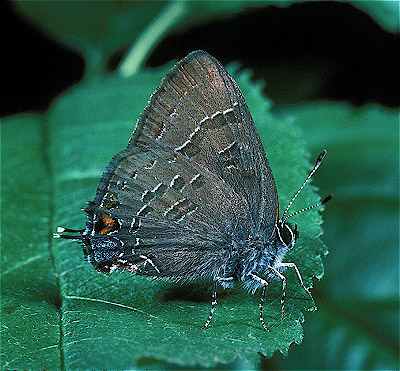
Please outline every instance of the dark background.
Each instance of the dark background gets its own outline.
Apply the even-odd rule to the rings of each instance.
[[[255,79],[263,79],[266,83],[267,94],[277,105],[304,101],[325,99],[345,101],[357,106],[375,102],[388,107],[398,107],[400,94],[396,93],[399,76],[398,68],[399,36],[383,30],[366,14],[348,4],[332,2],[294,4],[285,8],[271,7],[246,11],[224,20],[219,19],[202,26],[196,26],[188,31],[167,36],[156,48],[147,61],[148,67],[155,67],[169,62],[172,55],[177,61],[195,48],[201,48],[213,54],[224,64],[237,60],[244,66],[253,70]],[[1,2],[3,32],[6,36],[3,46],[3,91],[1,116],[26,111],[47,109],[55,97],[83,77],[85,65],[82,57],[50,39],[15,14],[9,2]],[[110,59],[108,66],[111,71],[115,68],[126,50],[121,50]],[[293,88],[287,85],[287,80],[293,84]]]

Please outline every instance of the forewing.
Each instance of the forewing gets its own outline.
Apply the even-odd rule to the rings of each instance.
[[[229,184],[235,192],[245,198],[248,203],[255,233],[261,231],[267,236],[271,236],[278,213],[278,207],[276,187],[265,153],[248,108],[237,84],[217,60],[204,51],[197,51],[190,54],[176,65],[172,72],[164,79],[161,85],[152,96],[149,103],[141,117],[130,141],[129,149],[137,146],[152,147],[156,143],[167,148],[172,152],[182,154],[206,168]]]

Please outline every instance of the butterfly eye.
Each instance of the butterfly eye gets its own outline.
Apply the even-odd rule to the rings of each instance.
[[[296,226],[293,232],[292,229],[290,225],[286,223],[279,223],[277,226],[277,234],[278,242],[280,242],[290,248],[293,247],[293,246],[298,234],[297,228]]]

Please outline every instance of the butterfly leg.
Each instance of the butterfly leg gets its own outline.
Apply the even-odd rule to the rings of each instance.
[[[214,310],[217,303],[217,293],[216,288],[217,284],[217,280],[214,280],[213,285],[212,301],[211,306],[210,314],[205,323],[202,327],[202,329],[206,329],[211,321],[213,316]]]
[[[281,305],[281,322],[284,318],[285,303],[284,305],[286,294],[286,277],[274,268],[271,268],[272,270],[276,275],[282,282],[282,286]]]
[[[221,278],[219,277],[214,279],[213,286],[212,300],[210,313],[208,318],[204,325],[203,324],[202,329],[206,329],[211,321],[212,319],[215,307],[217,304],[217,290],[216,292],[217,283],[220,283],[223,287],[227,287],[231,286],[232,283],[233,285],[233,277]]]
[[[249,275],[253,280],[257,281],[263,285],[263,289],[262,292],[259,306],[260,314],[260,321],[265,331],[269,331],[269,329],[266,325],[263,316],[263,308],[266,295],[266,291],[268,283],[267,281],[256,275],[252,273],[249,274]]]
[[[297,275],[301,286],[307,293],[310,297],[312,301],[313,299],[313,298],[310,292],[305,286],[303,282],[303,280],[299,270],[295,264],[293,263],[280,263],[278,266],[278,268],[282,267],[287,268],[294,268],[295,271]]]

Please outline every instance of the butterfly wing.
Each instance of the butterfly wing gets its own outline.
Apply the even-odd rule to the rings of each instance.
[[[257,132],[244,99],[236,83],[215,59],[202,50],[190,54],[176,65],[152,96],[148,105],[141,116],[127,148],[114,157],[100,181],[94,202],[86,209],[88,216],[86,245],[92,262],[100,269],[108,270],[114,267],[124,267],[133,272],[160,277],[178,278],[183,277],[191,278],[204,275],[225,276],[240,241],[246,241],[249,235],[262,231],[268,239],[272,234],[277,216],[277,198],[275,184]]]
[[[274,179],[258,134],[246,103],[237,84],[217,60],[204,51],[194,51],[178,63],[170,74],[166,76],[161,85],[152,96],[148,105],[140,118],[136,129],[130,141],[130,148],[139,145],[151,146],[154,141],[175,151],[184,154],[223,179],[239,194],[243,195],[249,203],[251,216],[256,232],[263,230],[267,236],[271,236],[278,213],[277,193]]]
[[[243,198],[233,193],[228,199],[226,192],[231,193],[226,183],[208,170],[189,160],[183,154],[175,154],[161,147],[157,148],[153,146],[150,150],[138,147],[131,150],[124,150],[114,157],[100,182],[94,202],[86,210],[88,215],[87,232],[88,239],[86,244],[90,258],[99,270],[108,270],[114,266],[127,268],[133,272],[160,277],[193,277],[209,274],[217,276],[221,273],[221,265],[229,259],[232,246],[232,238],[228,238],[230,231],[241,229],[245,231],[249,223],[246,219],[248,214],[248,206]]]

